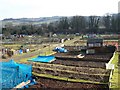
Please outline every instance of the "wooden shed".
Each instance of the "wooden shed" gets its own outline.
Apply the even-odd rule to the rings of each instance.
[[[93,38],[91,38],[87,40],[87,47],[99,47],[103,46],[103,39]]]

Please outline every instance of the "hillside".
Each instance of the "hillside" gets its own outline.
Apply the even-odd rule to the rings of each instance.
[[[54,16],[52,17],[47,17],[33,18],[19,18],[15,19],[13,18],[9,18],[2,20],[4,23],[5,24],[11,22],[12,22],[13,25],[17,25],[25,23],[27,24],[28,23],[37,24],[48,23],[52,22],[57,21],[62,17],[60,16]]]

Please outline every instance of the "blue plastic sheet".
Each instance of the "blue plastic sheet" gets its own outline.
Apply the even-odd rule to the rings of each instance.
[[[38,56],[38,57],[30,59],[28,61],[41,62],[47,62],[47,63],[52,61],[56,59],[55,58],[54,56]]]
[[[67,51],[68,50],[62,47],[57,47],[52,50],[58,52],[62,53],[66,53]]]
[[[19,52],[21,55],[23,52],[23,50],[20,49]]]

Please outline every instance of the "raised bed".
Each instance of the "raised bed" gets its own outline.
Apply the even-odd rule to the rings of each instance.
[[[104,87],[105,90],[109,90],[109,88],[107,84],[95,84],[85,83],[69,82],[52,79],[46,78],[36,77],[38,78],[37,82],[39,82],[37,84],[30,87],[31,88],[41,88],[46,89],[44,88],[49,89],[69,89],[71,90],[76,89],[74,90],[79,89],[96,89],[103,90]]]
[[[41,67],[43,66],[39,67],[33,66],[33,72],[34,70],[34,69],[38,69],[38,71],[45,70],[52,70],[56,72],[58,71],[72,73],[76,73],[74,74],[78,73],[76,74],[82,74],[89,75],[87,74],[92,75],[96,75],[105,76],[109,76],[110,72],[110,70],[101,69],[87,68],[83,67],[77,68],[67,67],[65,68],[61,67],[60,69],[60,67],[56,69],[57,68],[51,67],[52,68],[45,67]],[[82,71],[85,70],[87,71]]]
[[[105,63],[110,62],[108,61],[112,58],[113,54],[111,53],[107,54],[101,55],[84,55],[86,56],[82,59],[89,60],[96,61],[100,62],[99,61],[103,62],[107,62]]]
[[[30,62],[27,64],[32,64],[33,66],[33,72],[37,73],[38,79],[37,77],[38,84],[31,87],[29,88],[35,88],[33,87],[42,88],[102,88],[100,87],[108,89],[108,82],[110,70],[103,69],[99,68],[81,67],[69,66],[57,64],[38,63],[34,62]],[[55,86],[51,84],[53,83],[52,82],[56,84]],[[70,86],[73,85],[73,87]],[[43,81],[41,80],[44,79]],[[41,83],[42,81],[42,85]]]
[[[76,60],[72,59],[74,60],[68,59],[70,60],[66,59],[62,60],[63,59],[57,59],[54,61],[50,63],[55,64],[57,64],[69,66],[83,67],[85,67],[92,68],[90,67],[95,68],[104,68],[105,70],[106,67],[104,62],[100,62],[88,61],[84,61]]]
[[[75,52],[71,53],[70,52],[66,53],[57,53],[53,55],[58,59],[60,59],[64,60],[62,59],[66,60],[70,60],[77,61],[75,60],[80,61],[87,61],[100,62],[105,62],[105,63],[109,62],[109,61],[113,54],[112,53],[106,54],[102,55],[104,54],[94,55],[86,55],[82,58],[78,58],[77,55],[79,55],[80,52]]]
[[[105,74],[107,75],[103,75],[103,74],[101,75],[97,74],[99,75],[95,74],[84,73],[86,74],[79,72],[81,73],[77,72],[69,71],[62,70],[58,70],[47,68],[35,68],[34,66],[33,71],[34,72],[35,72],[39,74],[43,74],[55,76],[62,77],[64,77],[72,79],[83,80],[84,83],[84,80],[89,81],[87,82],[93,81],[94,82],[98,82],[107,83],[109,80],[109,75]]]
[[[75,71],[80,72],[92,74],[109,74],[110,70],[108,70],[100,68],[96,68],[84,67],[78,67],[72,66],[68,66],[57,64],[53,64],[41,63],[29,62],[30,65],[31,63],[33,66],[34,67],[39,67],[50,68],[56,70],[58,69],[63,70]],[[27,64],[28,64],[28,63],[27,63]]]
[[[53,64],[39,63],[40,64],[34,63],[33,66],[33,72],[40,74],[44,74],[48,75],[49,74],[53,76],[66,77],[66,78],[75,79],[82,79],[84,82],[84,80],[96,82],[103,82],[107,83],[109,79],[110,70],[101,69],[97,68],[81,67],[66,66],[57,64]]]

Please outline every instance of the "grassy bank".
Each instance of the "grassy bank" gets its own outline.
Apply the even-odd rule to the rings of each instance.
[[[112,78],[110,81],[111,83],[111,87],[109,87],[113,90],[117,88],[119,88],[120,90],[120,84],[119,79],[120,81],[120,75],[118,63],[118,51],[117,53],[116,51],[115,56],[112,62],[110,63],[115,65],[115,67]]]

